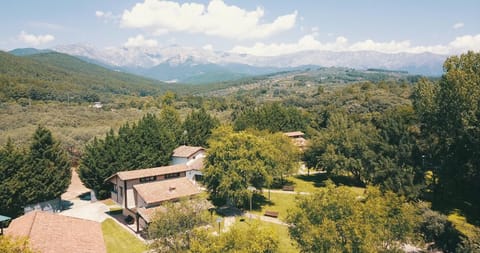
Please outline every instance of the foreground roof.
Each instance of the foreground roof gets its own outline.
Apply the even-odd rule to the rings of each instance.
[[[206,150],[202,147],[196,146],[187,146],[183,145],[178,147],[173,151],[173,157],[179,157],[188,158],[190,157],[199,151],[204,150]]]
[[[6,231],[6,235],[14,236],[27,237],[32,248],[43,253],[61,253],[65,252],[74,253],[106,253],[106,248],[100,223],[82,219],[65,216],[53,213],[38,211],[32,211],[13,220]]]
[[[188,171],[190,169],[184,164],[179,164],[177,165],[166,166],[160,167],[134,170],[117,172],[117,173],[111,176],[104,181],[107,181],[116,176],[118,176],[122,181],[136,179],[146,177],[165,175],[168,174]]]
[[[170,200],[178,199],[183,197],[187,197],[198,194],[201,192],[188,178],[184,177],[174,179],[170,179],[148,183],[134,185],[133,187],[137,192],[140,197],[148,204],[155,204]]]

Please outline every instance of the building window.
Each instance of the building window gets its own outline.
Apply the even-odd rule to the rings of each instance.
[[[176,178],[180,177],[180,173],[170,173],[172,174],[167,174],[165,175],[165,179]]]
[[[155,176],[150,176],[152,177],[148,177],[140,178],[140,182],[143,183],[147,182],[156,181],[157,177]]]
[[[120,187],[120,197],[123,198],[123,187],[120,186],[119,189]]]

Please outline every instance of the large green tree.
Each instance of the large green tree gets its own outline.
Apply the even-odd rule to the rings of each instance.
[[[383,194],[377,188],[369,187],[363,196],[358,196],[346,187],[336,187],[332,184],[327,184],[327,187],[310,196],[305,196],[298,199],[297,206],[289,214],[287,221],[292,224],[289,228],[290,235],[298,244],[302,252],[382,252],[398,250],[402,243],[407,243],[417,238],[415,231],[419,218],[413,206],[407,203],[401,198],[390,192]]]
[[[207,231],[198,231],[194,241],[193,240],[190,252],[194,253],[232,253],[237,252],[260,253],[269,253],[278,252],[279,246],[279,239],[276,231],[266,226],[262,226],[260,222],[254,221],[247,223],[238,223],[229,228],[229,230],[218,235],[209,234]]]
[[[188,114],[183,123],[183,134],[182,132],[183,143],[193,146],[200,146],[207,147],[207,141],[211,134],[213,129],[219,125],[219,121],[217,119],[206,112],[202,107],[199,111],[193,111],[189,114]]]
[[[26,163],[26,155],[15,147],[10,138],[4,148],[0,148],[0,206],[2,206],[2,214],[15,217],[21,214],[22,206],[25,202],[22,192],[25,182],[21,181],[19,177],[20,172]]]
[[[139,169],[167,165],[171,158],[172,151],[176,147],[175,132],[176,129],[168,129],[172,126],[171,121],[164,121],[151,114],[147,114],[138,122],[131,126],[127,123],[120,128],[117,134],[112,130],[107,133],[104,139],[95,139],[86,146],[84,154],[82,158],[79,170],[79,175],[83,183],[97,193],[99,198],[105,198],[109,196],[110,186],[104,181],[106,178],[119,171]]]
[[[458,56],[449,57],[444,64],[444,74],[438,84],[425,81],[419,82],[415,95],[414,105],[420,119],[422,132],[425,140],[424,149],[427,160],[426,164],[436,178],[434,190],[435,196],[434,203],[452,202],[457,206],[476,214],[480,209],[480,184],[480,123],[480,53],[469,52]]]
[[[163,209],[158,210],[154,215],[153,220],[148,228],[148,237],[152,240],[149,246],[154,252],[185,252],[191,247],[191,243],[195,238],[195,230],[199,227],[208,224],[209,216],[206,209],[205,200],[197,199],[191,200],[184,200],[174,203],[168,203],[162,206]]]
[[[322,169],[331,175],[340,176],[353,176],[358,182],[365,183],[370,183],[372,180],[372,176],[380,143],[380,138],[378,132],[372,124],[365,124],[356,121],[344,113],[337,113],[330,116],[326,128],[313,138],[309,147],[304,154],[305,161],[308,167],[318,169]]]
[[[41,126],[35,131],[27,160],[27,163],[21,176],[25,180],[29,182],[25,187],[24,192],[24,196],[28,203],[33,203],[57,198],[66,191],[71,181],[71,166],[66,152],[61,148],[59,143],[54,140],[50,131]]]
[[[65,151],[60,148],[60,144],[54,140],[50,131],[43,127],[38,127],[34,133],[30,147],[27,151],[21,151],[13,145],[12,141],[8,141],[5,147],[0,149],[0,191],[0,206],[2,206],[2,214],[8,215],[15,217],[22,214],[24,205],[32,204],[60,197],[66,190],[70,184],[71,176],[71,169],[69,161]]]
[[[204,183],[213,198],[217,200],[229,200],[235,205],[240,206],[245,205],[252,193],[247,189],[250,185],[260,190],[265,187],[270,186],[274,178],[280,178],[294,170],[298,157],[288,140],[278,135],[272,135],[265,133],[258,136],[259,132],[245,131],[235,132],[230,127],[222,126],[213,133],[205,162],[204,177]],[[287,161],[288,157],[292,159]]]

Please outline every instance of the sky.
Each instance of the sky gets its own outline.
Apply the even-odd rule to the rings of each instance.
[[[402,52],[417,53],[428,52],[451,55],[473,50],[480,51],[480,0],[404,0],[400,1],[380,0],[275,0],[265,1],[243,0],[192,0],[186,1],[166,0],[20,0],[0,2],[0,51],[26,47],[43,48],[52,48],[59,45],[84,44],[99,48],[118,47],[151,48],[178,45],[211,50],[269,56],[308,50],[352,51],[373,50],[388,53],[398,53]]]

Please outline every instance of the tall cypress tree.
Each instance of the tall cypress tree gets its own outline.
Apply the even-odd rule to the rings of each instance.
[[[27,183],[24,188],[23,194],[26,199],[27,203],[32,203],[49,200],[59,197],[69,186],[71,179],[71,169],[67,154],[53,138],[51,132],[40,125],[35,131],[27,160],[27,165],[23,167],[21,178]]]
[[[183,124],[184,135],[182,135],[184,139],[182,143],[193,146],[200,146],[207,147],[207,141],[211,134],[213,129],[219,125],[219,120],[213,117],[206,112],[202,107],[199,111],[192,111],[186,118]]]
[[[176,145],[174,131],[167,128],[167,124],[152,114],[146,114],[138,123],[130,125],[127,123],[120,128],[117,136],[112,129],[106,136],[104,140],[95,140],[91,143],[87,145],[80,165],[79,175],[83,183],[88,187],[96,192],[99,198],[106,198],[109,196],[110,186],[104,180],[116,172],[130,170],[149,168],[166,165],[169,163],[172,152]]]
[[[2,214],[14,217],[20,215],[23,203],[23,197],[21,189],[25,183],[18,178],[18,175],[23,166],[25,166],[25,154],[20,151],[15,147],[9,138],[5,147],[0,149],[0,205]]]

